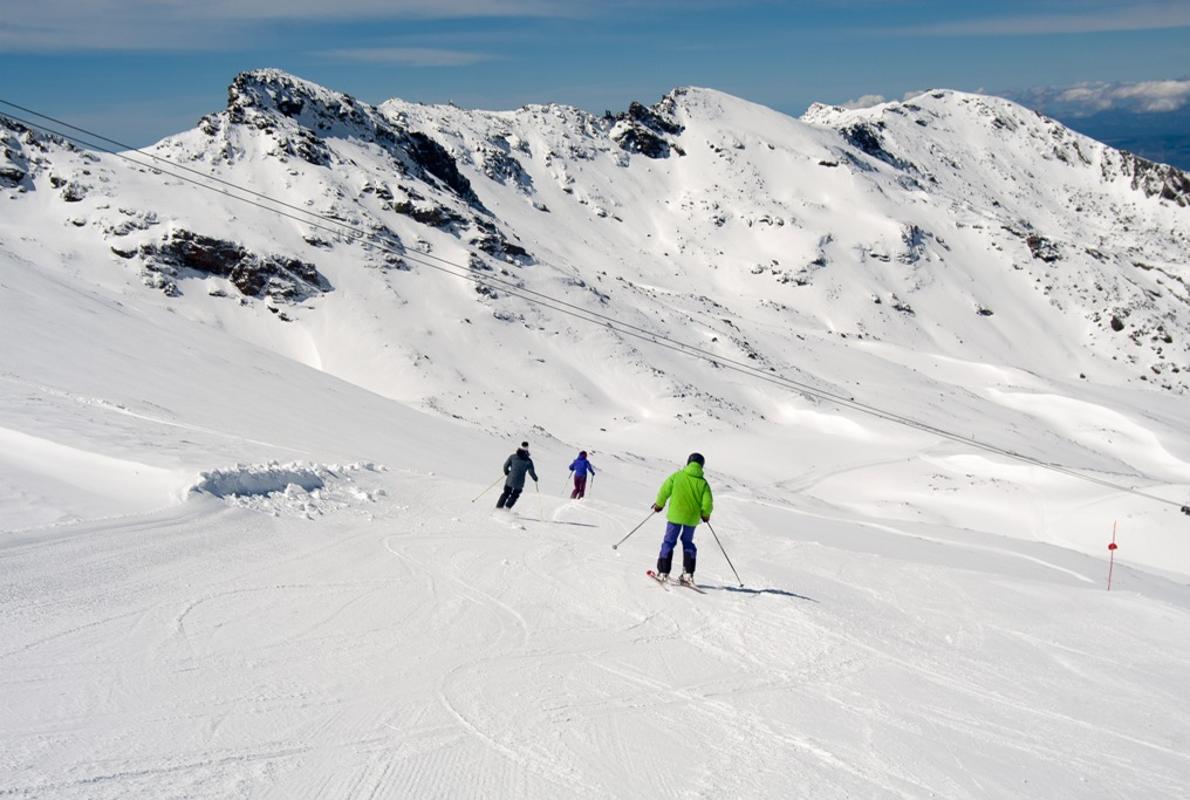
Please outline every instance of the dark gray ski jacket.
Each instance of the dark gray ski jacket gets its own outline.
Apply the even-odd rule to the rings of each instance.
[[[538,480],[532,460],[529,456],[528,452],[519,448],[515,453],[506,459],[503,468],[506,479],[505,485],[517,490],[524,488],[526,472],[536,481]]]

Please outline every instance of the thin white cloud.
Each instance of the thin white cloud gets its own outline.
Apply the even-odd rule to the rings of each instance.
[[[858,109],[871,107],[886,102],[886,98],[882,95],[878,94],[867,94],[840,104],[842,108],[849,109]]]
[[[1115,3],[1110,6],[1069,13],[1040,13],[958,20],[884,29],[877,31],[884,35],[927,36],[933,37],[1072,34],[1167,29],[1190,27],[1190,4],[1182,0],[1171,2]]]
[[[840,104],[839,107],[847,109],[859,109],[868,108],[885,103],[890,101],[884,95],[878,94],[867,94]],[[901,98],[902,101],[907,101],[924,93],[926,90],[910,90],[902,93]]]
[[[330,60],[365,63],[384,64],[393,64],[418,67],[461,67],[495,59],[489,54],[441,48],[412,47],[369,47],[367,48],[344,48],[319,51],[318,55]]]
[[[1177,111],[1190,105],[1190,79],[1158,80],[1131,83],[1087,82],[1065,87],[1039,87],[1005,93],[1009,97],[1053,116],[1082,117],[1105,111],[1124,111],[1146,113],[1160,113]]]
[[[221,19],[376,19],[498,17],[551,17],[568,16],[582,12],[587,3],[569,3],[564,0],[334,0],[288,0],[281,4],[273,0],[207,0],[199,5],[198,16]],[[152,0],[148,0],[148,5],[160,5]]]
[[[591,0],[372,0],[290,0],[282,4],[273,0],[207,0],[198,3],[187,0],[23,0],[5,5],[0,17],[0,52],[50,52],[75,49],[98,51],[212,50],[240,46],[281,37],[274,23],[380,21],[411,19],[518,18],[572,18],[600,12],[601,6]]]
[[[1150,81],[1127,85],[1118,85],[1111,94],[1118,102],[1136,105],[1139,110],[1147,112],[1162,112],[1175,111],[1190,103],[1190,80],[1164,80],[1162,81]]]

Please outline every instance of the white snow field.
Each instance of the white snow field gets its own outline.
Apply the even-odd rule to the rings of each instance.
[[[615,119],[551,105],[495,114],[390,101],[377,109],[273,70],[237,77],[228,108],[154,150],[191,168],[284,200],[294,220],[106,155],[84,153],[0,117],[0,798],[1182,798],[1190,796],[1190,519],[1177,508],[1189,500],[1190,192],[1185,175],[1120,154],[1000,99],[941,92],[858,112],[816,106],[800,121],[710,90],[681,90]],[[430,255],[836,394],[1158,498],[1088,482],[774,385],[431,269]],[[661,479],[700,450],[717,500],[712,525],[745,584],[741,588],[706,525],[698,529],[700,593],[649,581],[664,523],[648,509]],[[528,438],[541,480],[508,515],[493,510],[501,462]],[[585,501],[568,500],[567,465],[584,448],[599,471]],[[333,232],[336,220],[385,237],[392,249]],[[1104,589],[1113,523],[1120,543],[1110,593]]]

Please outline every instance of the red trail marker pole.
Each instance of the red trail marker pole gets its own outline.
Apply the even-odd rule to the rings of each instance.
[[[1109,556],[1109,567],[1107,579],[1107,590],[1110,591],[1114,566],[1114,558],[1115,552],[1118,548],[1116,539],[1118,520],[1113,523],[1113,530],[1112,541],[1108,544]]]

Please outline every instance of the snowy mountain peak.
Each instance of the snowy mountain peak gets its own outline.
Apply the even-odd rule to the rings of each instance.
[[[276,69],[261,69],[239,73],[228,89],[228,104],[222,115],[232,124],[246,124],[268,132],[290,119],[295,126],[321,138],[357,139],[389,146],[408,145],[402,139],[406,131],[380,115],[376,108],[345,93],[337,92]]]
[[[162,141],[155,152],[273,194],[370,234],[367,246],[291,221],[272,234],[267,219],[252,229],[211,224],[220,214],[165,213],[158,201],[126,202],[119,165],[106,160],[88,172],[80,154],[52,158],[31,152],[14,129],[3,173],[76,204],[70,224],[101,231],[104,250],[145,271],[145,282],[170,294],[185,293],[188,274],[236,276],[224,291],[291,304],[338,293],[353,282],[348,264],[412,270],[405,253],[442,254],[473,272],[530,281],[518,268],[538,264],[534,279],[574,300],[609,308],[626,302],[648,318],[672,303],[639,291],[615,292],[607,281],[652,285],[678,274],[697,284],[709,273],[722,283],[737,317],[761,324],[851,333],[911,347],[929,346],[964,357],[1005,340],[1007,326],[1055,338],[1055,346],[1113,362],[1103,373],[1186,392],[1190,375],[1190,345],[1177,333],[1185,323],[1185,175],[1119,153],[1003,99],[943,90],[858,111],[818,105],[798,119],[712,89],[682,86],[653,103],[602,116],[564,105],[533,105],[505,113],[390,100],[376,107],[277,70],[256,70],[236,76],[226,109],[205,117],[197,129]],[[547,326],[548,318],[488,285],[467,292],[458,317],[480,310],[501,321]],[[443,409],[451,387],[434,376],[411,383],[387,369],[344,375],[384,394],[414,385]],[[776,368],[748,335],[710,336]],[[968,309],[981,323],[952,318],[954,309]],[[1026,273],[1031,284],[1010,281],[1012,273]],[[1030,354],[1012,355],[1019,366],[1034,360]]]
[[[226,108],[205,118],[197,129],[159,142],[154,152],[316,213],[311,219],[279,218],[188,187],[164,187],[110,158],[84,164],[82,154],[44,155],[38,168],[15,131],[6,169],[28,174],[11,219],[56,219],[79,236],[75,249],[116,264],[201,316],[212,315],[250,340],[289,353],[373,391],[487,426],[516,412],[488,365],[502,363],[565,388],[565,407],[577,410],[601,402],[601,386],[630,386],[611,402],[617,419],[640,419],[640,382],[655,386],[649,413],[686,420],[686,403],[728,429],[780,417],[771,402],[733,387],[694,391],[699,378],[682,362],[659,366],[637,345],[599,331],[582,333],[573,321],[516,296],[524,288],[707,346],[724,355],[842,390],[856,378],[837,367],[869,344],[1049,374],[1060,363],[1063,379],[1158,387],[1180,394],[1190,389],[1190,307],[1184,261],[1188,235],[1182,192],[1140,182],[1129,158],[1004,100],[942,90],[860,111],[816,105],[801,120],[715,90],[689,86],[602,117],[565,105],[534,105],[503,113],[389,100],[376,107],[273,69],[238,75]],[[475,358],[443,370],[418,368],[440,339],[443,318],[467,326]],[[554,336],[595,343],[602,356],[590,365],[524,355],[554,346]],[[425,260],[441,258],[481,282],[436,282]],[[434,314],[419,325],[409,309],[428,303]],[[290,323],[283,332],[257,326],[255,308],[269,324]],[[61,192],[64,205],[27,202]],[[347,338],[357,318],[375,321]],[[339,234],[339,223],[367,236]]]
[[[260,69],[239,74],[229,88],[227,109],[201,119],[198,130],[220,145],[192,141],[190,157],[202,159],[210,154],[232,162],[252,150],[243,139],[262,138],[271,144],[265,155],[283,159],[296,158],[322,168],[351,162],[351,156],[330,145],[331,140],[357,145],[370,145],[382,151],[398,173],[441,185],[468,205],[483,210],[468,180],[460,173],[453,157],[434,139],[384,116],[373,106],[276,69]],[[169,139],[159,147],[172,149]]]
[[[86,195],[91,184],[86,178],[89,168],[100,161],[97,156],[58,136],[35,130],[13,119],[0,115],[0,190],[11,189],[22,195],[37,188],[40,181],[44,187],[56,192],[61,200],[67,203],[80,202]]]
[[[617,115],[615,123],[610,132],[610,138],[622,149],[630,153],[639,153],[653,159],[668,157],[672,152],[682,156],[686,153],[675,142],[674,137],[680,136],[685,127],[676,120],[677,110],[676,95],[672,92],[654,106],[648,108],[636,101],[630,103],[628,110]]]
[[[696,86],[683,86],[672,89],[650,108],[656,113],[673,117],[683,115],[687,118],[694,118],[708,120],[729,116],[738,115],[748,109],[760,109],[772,113],[771,109],[740,97],[712,88]]]
[[[841,130],[854,145],[890,163],[891,153],[912,150],[921,139],[929,140],[935,151],[952,150],[952,158],[1012,149],[1029,158],[1015,160],[1022,164],[1036,158],[1061,162],[1075,168],[1092,167],[1103,181],[1120,181],[1147,197],[1156,197],[1183,207],[1190,206],[1190,176],[1174,167],[1151,162],[1130,153],[1118,151],[1077,133],[1058,122],[1004,98],[950,90],[932,90],[903,101],[894,101],[856,110],[814,103],[802,117],[803,121]],[[1027,170],[1014,176],[1018,180],[1028,180]],[[914,162],[901,160],[901,166]]]
[[[371,107],[344,93],[337,92],[277,69],[259,69],[239,73],[228,88],[228,109],[274,111],[289,117],[300,118],[304,112],[310,113],[309,122],[315,124],[329,117],[348,118],[360,123],[371,114]]]

